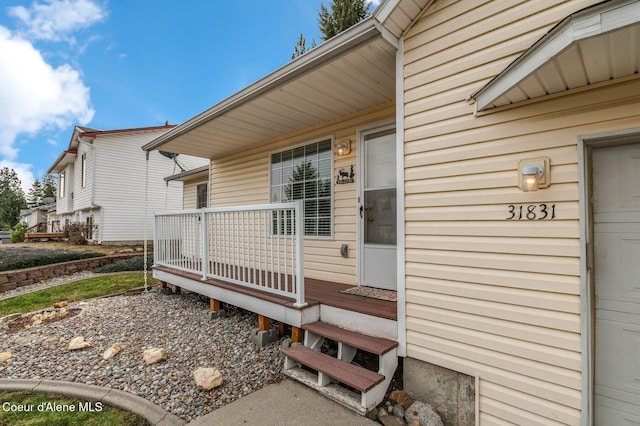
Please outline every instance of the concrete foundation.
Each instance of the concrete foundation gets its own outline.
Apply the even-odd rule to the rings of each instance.
[[[209,311],[208,314],[209,319],[225,318],[227,315],[226,311],[223,309],[221,309],[217,311]]]
[[[464,374],[415,359],[407,357],[404,361],[403,379],[404,383],[404,388],[414,400],[419,400],[431,405],[441,417],[445,426],[475,426],[475,378]]]
[[[277,329],[261,330],[257,328],[252,330],[251,335],[251,341],[257,345],[263,347],[275,341],[279,340],[279,334]]]

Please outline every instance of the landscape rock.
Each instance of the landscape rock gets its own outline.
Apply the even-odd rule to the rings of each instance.
[[[223,378],[221,374],[218,369],[214,368],[206,368],[200,367],[193,372],[194,380],[198,389],[207,391],[215,388],[223,384]]]
[[[4,363],[12,357],[12,356],[11,352],[0,352],[0,365]]]
[[[60,339],[57,337],[51,337],[46,339],[42,342],[42,346],[47,346],[53,344],[58,343]]]
[[[90,343],[85,341],[83,336],[79,336],[74,338],[70,341],[70,342],[67,348],[68,351],[78,350],[90,347],[92,346]]]
[[[66,307],[68,305],[68,301],[61,301],[53,304],[53,307],[58,309],[61,308]]]
[[[144,351],[143,356],[144,361],[147,365],[151,365],[167,359],[166,349],[162,348],[152,348]]]
[[[406,391],[402,390],[393,390],[389,395],[389,399],[397,404],[400,404],[405,410],[413,404],[413,400]]]
[[[421,426],[419,421],[417,419],[414,419],[406,424],[409,426]]]
[[[400,404],[396,404],[393,408],[392,410],[392,414],[395,416],[403,418],[405,414],[405,409]]]
[[[398,417],[393,415],[386,415],[388,416],[384,416],[380,419],[380,423],[381,423],[385,426],[403,426],[407,425],[403,418]]]
[[[58,316],[59,318],[63,318],[67,316],[68,316],[68,308],[66,307],[61,307],[59,311],[58,312]]]
[[[108,360],[112,358],[116,355],[121,351],[121,344],[119,343],[115,343],[103,353],[102,357],[104,360]]]
[[[406,411],[405,416],[406,422],[411,422],[415,420],[419,421],[421,426],[444,426],[442,421],[439,415],[435,412],[430,404],[425,403],[421,401],[415,401]]]

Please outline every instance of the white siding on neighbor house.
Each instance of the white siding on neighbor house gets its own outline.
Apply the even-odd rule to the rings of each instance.
[[[579,424],[581,418],[582,386],[581,356],[580,244],[577,140],[579,136],[636,127],[640,121],[640,79],[614,83],[476,116],[466,98],[481,87],[567,15],[599,1],[448,1],[437,1],[427,9],[405,37],[404,44],[406,313],[407,356],[479,377],[479,423],[484,424]],[[551,187],[525,194],[517,186],[517,161],[548,155],[551,163]],[[556,220],[508,220],[508,206],[544,204],[556,206]]]
[[[58,214],[72,213],[74,209],[73,208],[73,199],[72,195],[74,188],[74,164],[70,164],[65,167],[63,172],[65,176],[65,180],[64,197],[60,199],[60,187],[58,190],[56,197],[56,210]],[[58,180],[60,174],[58,172]]]
[[[93,179],[94,150],[93,147],[86,143],[80,143],[74,165],[74,170],[75,174],[74,178],[73,201],[74,210],[76,211],[86,209],[90,209],[92,201]],[[82,157],[85,156],[85,186],[82,185]]]
[[[262,204],[269,202],[270,154],[288,148],[330,137],[335,141],[345,138],[351,139],[351,153],[343,157],[333,154],[333,238],[305,238],[304,246],[305,275],[309,277],[351,284],[356,282],[356,271],[357,181],[361,178],[357,169],[357,130],[393,121],[395,109],[392,103],[357,115],[284,138],[267,143],[211,161],[211,172],[210,191],[211,207]],[[336,185],[335,178],[340,169],[348,170],[353,164],[356,183]],[[349,258],[340,257],[340,248],[342,244],[349,244]]]
[[[140,147],[165,132],[165,129],[153,131],[99,135],[94,141],[95,153],[95,202],[100,208],[100,235],[103,242],[141,241],[146,237],[151,240],[153,232],[152,218],[154,211],[177,209],[182,208],[182,182],[165,183],[164,178],[180,171],[172,160],[155,151],[150,152],[148,171],[145,153]],[[146,213],[147,219],[145,227],[145,180],[148,173],[148,189]]]

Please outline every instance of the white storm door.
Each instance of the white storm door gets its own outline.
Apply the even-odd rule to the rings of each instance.
[[[397,221],[396,184],[396,139],[394,127],[363,134],[361,140],[361,153],[363,176],[361,190],[361,204],[359,208],[360,234],[361,242],[360,246],[361,284],[367,286],[396,290],[396,282],[397,261],[396,254]]]
[[[595,357],[594,380],[594,416],[596,425],[640,424],[640,144],[635,144],[592,149],[595,295]]]

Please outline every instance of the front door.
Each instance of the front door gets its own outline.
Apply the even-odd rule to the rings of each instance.
[[[384,128],[362,134],[361,143],[361,163],[363,172],[361,182],[361,193],[359,211],[359,216],[361,241],[359,253],[360,257],[361,284],[373,287],[396,290],[396,238],[397,234],[396,205],[396,137],[394,128]]]
[[[596,425],[640,424],[640,143],[592,149],[593,192],[593,220],[595,291],[595,355],[594,378],[594,412]]]

